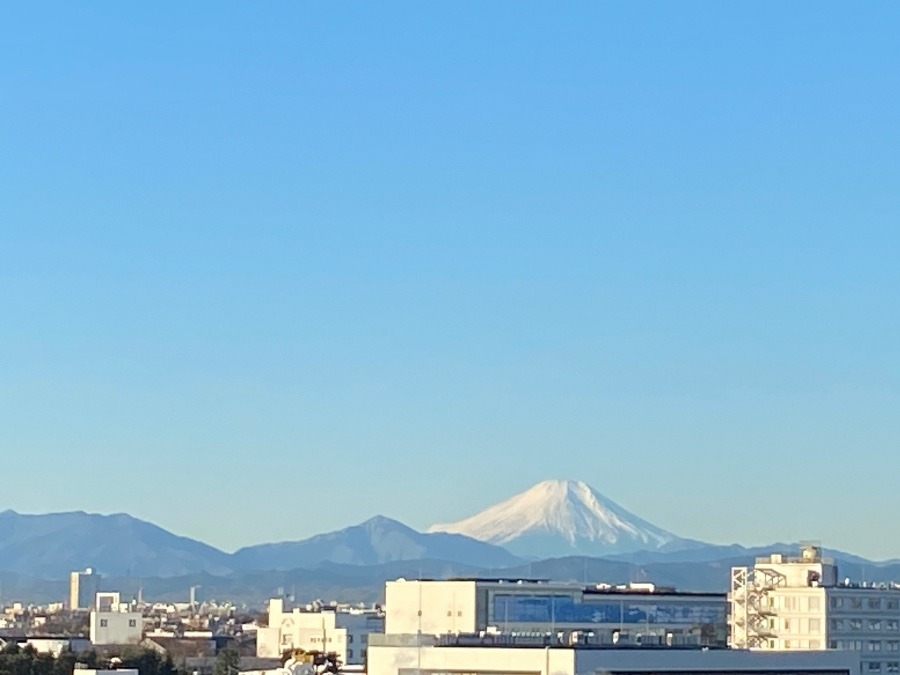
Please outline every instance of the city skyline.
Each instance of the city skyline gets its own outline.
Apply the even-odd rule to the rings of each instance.
[[[384,514],[416,528],[459,520],[547,478],[581,479],[642,518],[686,538],[750,545],[806,539],[875,559],[900,558],[894,519],[900,500],[892,467],[900,441],[900,232],[900,178],[898,6],[807,3],[578,4],[550,9],[535,3],[332,5],[73,5],[53,3],[6,7],[7,40],[0,46],[0,119],[9,131],[0,142],[0,445],[10,476],[0,510],[125,512],[227,550],[259,542],[300,539]]]

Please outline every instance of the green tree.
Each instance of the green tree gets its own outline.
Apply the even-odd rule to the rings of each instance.
[[[166,670],[166,662],[170,663],[170,660],[164,660],[162,656],[153,650],[145,648],[127,648],[121,655],[122,666],[126,668],[135,668],[139,670],[140,675],[170,675],[170,672]]]
[[[237,675],[240,671],[240,659],[239,652],[233,646],[227,646],[218,653],[214,668],[214,675]]]
[[[41,654],[36,654],[32,661],[31,668],[31,675],[54,675],[54,670],[57,659],[52,654],[46,653],[39,653]]]
[[[72,675],[77,661],[77,655],[69,650],[65,650],[59,654],[53,665],[52,675]]]

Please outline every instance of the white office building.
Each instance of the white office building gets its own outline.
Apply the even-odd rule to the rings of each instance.
[[[545,634],[561,631],[579,631],[592,634],[595,642],[631,644],[671,644],[725,647],[727,643],[727,603],[725,593],[685,593],[648,584],[631,584],[623,586],[597,585],[592,586],[548,581],[492,579],[416,580],[400,580],[386,582],[385,599],[385,634],[430,635],[489,633]]]
[[[344,665],[358,665],[365,664],[369,634],[380,633],[384,630],[384,619],[380,612],[369,609],[353,609],[341,610],[325,608],[311,611],[304,608],[294,608],[290,611],[285,611],[283,599],[270,599],[268,609],[268,627],[257,629],[257,656],[264,658],[279,658],[288,650],[299,649],[309,651],[334,652]]]
[[[762,650],[816,650],[820,649],[853,650],[861,660],[862,675],[900,674],[900,587],[894,584],[855,584],[839,578],[837,568],[833,561],[822,557],[818,546],[805,546],[798,557],[775,554],[757,559],[754,566],[732,568],[729,596],[730,612],[730,643],[732,647]]]
[[[141,612],[131,611],[130,605],[121,603],[119,593],[96,593],[94,607],[90,614],[90,641],[94,646],[139,644],[143,636],[143,618]]]
[[[725,595],[681,594],[644,585],[619,587],[581,587],[559,582],[490,580],[413,581],[400,580],[386,583],[385,634],[370,634],[366,675],[860,675],[860,661],[855,653],[834,650],[774,652],[729,649],[721,645],[707,647],[692,639],[721,632],[700,630],[705,623],[725,625]]]

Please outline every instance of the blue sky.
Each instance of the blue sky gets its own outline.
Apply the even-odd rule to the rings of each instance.
[[[547,477],[582,479],[647,520],[687,537],[750,544],[805,538],[873,557],[898,557],[900,390],[900,124],[900,6],[893,3],[510,3],[34,3],[0,9],[0,453],[5,461],[3,507],[32,512],[56,510],[125,511],[227,549],[261,541],[299,538],[384,513],[416,527],[463,517]]]

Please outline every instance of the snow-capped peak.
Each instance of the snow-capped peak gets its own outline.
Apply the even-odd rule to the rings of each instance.
[[[657,548],[680,538],[630,513],[583,482],[564,480],[545,480],[525,491],[457,523],[432,525],[428,531],[457,533],[504,546],[515,553],[540,556],[575,554],[596,555]]]

